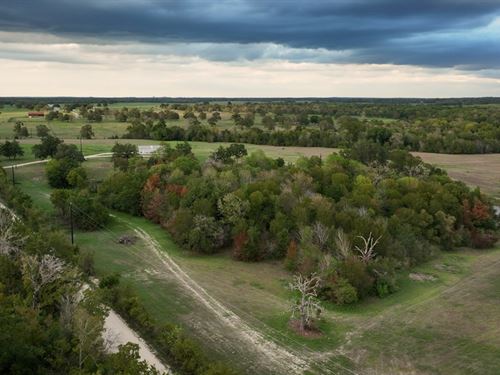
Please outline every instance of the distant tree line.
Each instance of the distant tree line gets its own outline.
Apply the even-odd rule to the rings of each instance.
[[[324,105],[316,104],[248,104],[235,106],[207,105],[172,105],[160,111],[131,109],[125,108],[115,113],[116,117],[131,123],[122,138],[132,138],[166,140],[245,143],[285,146],[322,147],[352,147],[356,142],[369,140],[394,149],[403,149],[415,151],[460,154],[491,153],[500,152],[500,110],[496,107],[459,107],[392,105]],[[219,111],[232,112],[233,128],[220,128],[216,126],[221,119]],[[176,111],[184,111],[183,117],[188,120],[188,126],[179,126],[176,121],[179,116]],[[260,127],[256,122],[256,115],[260,116]]]

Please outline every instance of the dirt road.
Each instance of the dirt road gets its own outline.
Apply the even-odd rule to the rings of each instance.
[[[255,356],[259,363],[255,364],[260,370],[270,374],[303,374],[305,370],[309,367],[308,361],[287,348],[282,347],[267,338],[261,333],[250,326],[236,314],[214,298],[185,272],[179,266],[161,247],[159,243],[143,230],[134,227],[135,232],[147,245],[149,249],[161,263],[161,272],[166,272],[175,278],[189,293],[199,304],[203,306],[214,315],[217,320],[239,345],[244,345],[243,349],[250,355]]]
[[[171,370],[164,365],[158,358],[143,339],[133,330],[126,323],[114,310],[110,309],[104,323],[104,328],[103,337],[108,346],[109,352],[117,352],[119,346],[130,342],[138,345],[140,358],[145,361],[150,365],[154,367],[163,374],[172,374]],[[14,220],[19,219],[15,212],[0,202],[0,209],[3,209],[9,212]],[[89,287],[87,284],[85,288]]]
[[[37,160],[29,162],[17,164],[2,167],[5,169],[10,169],[13,167],[17,168],[31,165],[47,163],[50,159],[45,159],[41,160]],[[84,156],[86,160],[90,159],[101,158],[107,158],[112,156],[112,153],[97,153],[99,154],[95,154]]]
[[[103,337],[108,345],[110,352],[118,352],[118,346],[130,342],[139,345],[139,354],[142,360],[145,360],[148,364],[153,366],[163,374],[171,374],[171,371],[160,361],[147,344],[137,333],[130,328],[127,324],[117,313],[112,310],[110,310],[108,315],[105,320]]]

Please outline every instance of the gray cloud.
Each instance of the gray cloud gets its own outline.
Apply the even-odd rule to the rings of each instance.
[[[101,39],[109,42],[134,41],[161,46],[168,44],[173,52],[192,54],[215,61],[249,60],[272,58],[296,61],[373,63],[389,63],[472,69],[500,68],[500,26],[487,28],[500,14],[500,2],[496,0],[426,0],[412,1],[390,0],[326,0],[306,1],[292,0],[270,1],[261,0],[219,1],[190,0],[172,1],[146,0],[95,0],[83,1],[61,0],[0,0],[0,30],[49,33],[78,41],[88,39]]]

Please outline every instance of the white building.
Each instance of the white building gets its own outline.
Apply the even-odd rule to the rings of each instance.
[[[160,145],[139,145],[138,148],[139,154],[143,156],[145,156],[150,155],[156,151],[160,148]]]

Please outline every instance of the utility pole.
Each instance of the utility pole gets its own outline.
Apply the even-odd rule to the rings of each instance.
[[[12,184],[15,185],[15,175],[14,170],[14,166],[13,164],[11,168],[12,176]]]
[[[71,244],[74,244],[74,233],[73,216],[72,204],[71,201],[69,205],[70,213],[70,219],[71,237]]]

